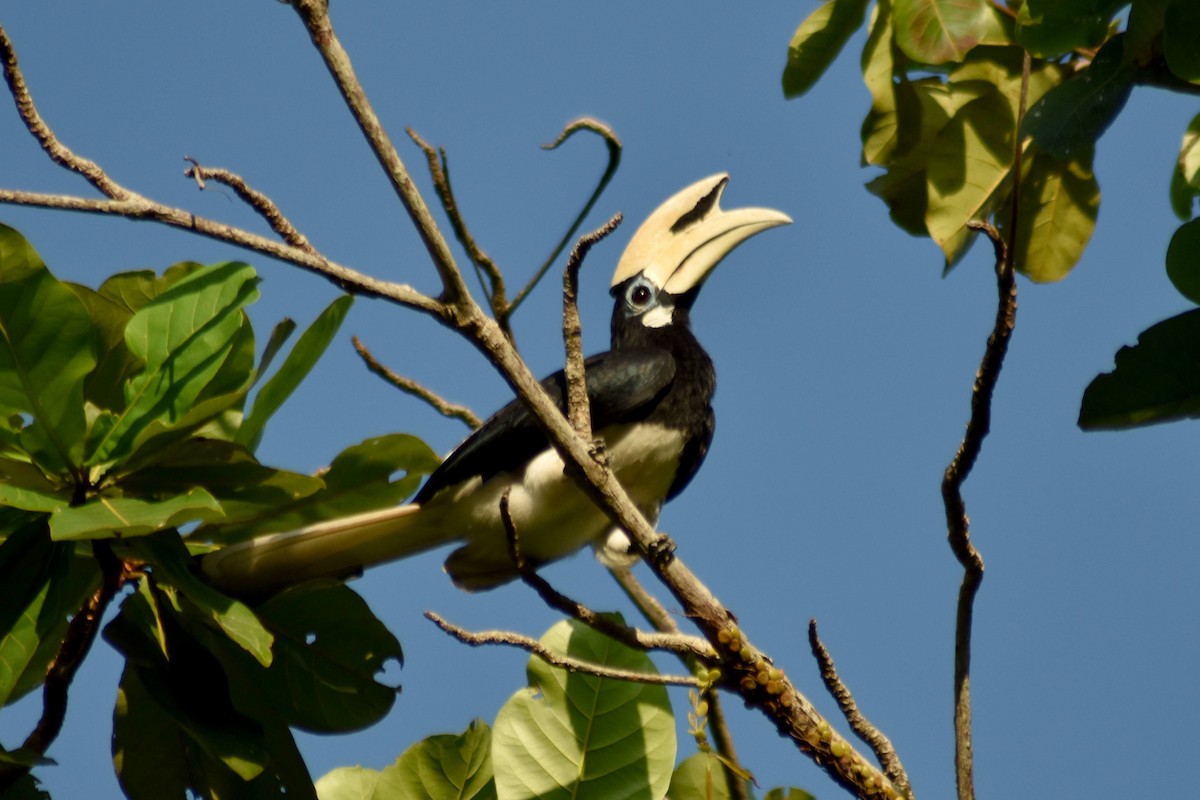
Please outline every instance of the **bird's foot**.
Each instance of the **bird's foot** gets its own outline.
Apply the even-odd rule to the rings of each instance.
[[[673,561],[676,548],[675,542],[666,534],[658,534],[656,538],[651,544],[648,553],[649,558],[655,567],[659,569],[666,567]]]
[[[594,437],[591,442],[589,448],[589,454],[594,462],[605,468],[609,467],[609,459],[604,440],[600,437]]]

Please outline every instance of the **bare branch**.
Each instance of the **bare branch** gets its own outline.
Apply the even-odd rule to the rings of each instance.
[[[700,683],[692,676],[665,675],[642,673],[615,669],[557,654],[534,639],[514,632],[502,631],[489,631],[471,632],[449,622],[433,612],[427,611],[425,616],[445,631],[460,641],[473,646],[492,644],[515,646],[527,651],[552,665],[574,672],[589,674],[603,678],[658,685],[675,685],[695,687]]]
[[[481,249],[467,227],[459,208],[450,183],[448,164],[445,150],[440,147],[437,151],[411,128],[406,128],[406,132],[425,154],[429,171],[436,191],[456,237],[471,259],[483,290],[488,299],[494,316],[509,338],[513,338],[510,325],[511,309],[507,300],[506,288],[502,273],[491,257]]]
[[[912,791],[908,777],[889,739],[864,716],[858,708],[851,692],[838,675],[832,657],[818,636],[816,619],[809,622],[808,635],[811,650],[819,665],[822,678],[830,694],[834,697],[846,720],[856,734],[872,748],[888,777],[903,795],[912,798]]]
[[[352,114],[418,231],[442,280],[444,301],[455,307],[469,302],[469,293],[447,243],[433,220],[426,204],[368,99],[352,67],[349,56],[338,40],[329,17],[327,0],[293,0],[292,4],[300,15],[314,45],[320,54]]]
[[[545,275],[578,231],[612,178],[619,166],[622,146],[620,139],[610,126],[593,118],[581,117],[567,124],[554,141],[542,147],[547,150],[556,149],[575,133],[581,130],[589,130],[599,135],[604,139],[608,153],[608,162],[605,170],[592,194],[569,228],[531,279],[515,296],[509,307],[510,313],[514,312]]]
[[[190,156],[185,156],[185,161],[193,165],[184,171],[185,176],[195,179],[201,190],[205,189],[204,180],[212,180],[230,187],[240,198],[262,216],[276,233],[286,242],[293,247],[315,255],[317,251],[303,234],[299,232],[269,197],[249,186],[241,176],[226,169],[205,167]]]
[[[59,141],[41,117],[34,103],[19,66],[16,52],[4,29],[0,25],[0,57],[3,61],[4,75],[20,116],[26,127],[53,161],[63,167],[79,174],[106,196],[116,199],[133,199],[139,196],[112,180],[95,162],[78,155]]]
[[[991,240],[995,249],[998,304],[996,315],[973,387],[970,419],[959,447],[943,476],[942,491],[950,547],[964,570],[957,603],[955,637],[954,692],[955,750],[956,781],[959,800],[974,800],[972,727],[970,688],[970,671],[974,600],[983,577],[985,561],[971,540],[969,519],[961,489],[981,451],[983,442],[990,429],[992,399],[1015,323],[1017,293],[1014,272],[1014,260],[1021,182],[1022,143],[1019,134],[1014,136],[1012,203],[1009,232],[1013,240],[1006,244],[995,227],[985,222],[974,222],[971,227],[984,232]],[[1025,113],[1031,64],[1030,55],[1025,52],[1019,105],[1015,128],[1019,132]]]
[[[479,428],[483,422],[468,407],[447,401],[432,391],[413,380],[392,371],[378,361],[357,336],[352,336],[353,346],[370,371],[378,375],[397,388],[424,401],[442,415],[460,420],[473,430]]]
[[[591,233],[581,237],[569,257],[564,272],[563,305],[563,335],[566,354],[565,372],[568,419],[577,435],[589,443],[593,439],[591,427],[589,402],[587,393],[581,336],[582,331],[577,302],[579,271],[591,247],[614,231],[622,221],[622,214],[618,211],[607,223]]]

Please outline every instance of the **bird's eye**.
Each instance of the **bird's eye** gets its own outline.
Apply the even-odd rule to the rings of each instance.
[[[651,287],[644,283],[637,283],[631,287],[628,295],[628,299],[631,304],[636,307],[644,306],[652,300],[653,294]]]

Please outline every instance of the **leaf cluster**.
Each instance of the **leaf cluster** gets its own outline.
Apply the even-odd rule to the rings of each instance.
[[[144,270],[113,275],[96,289],[58,281],[18,232],[0,225],[0,706],[14,702],[48,681],[46,675],[85,657],[91,633],[72,623],[103,585],[133,584],[104,637],[126,657],[114,719],[114,762],[128,797],[182,796],[187,789],[205,796],[313,796],[312,783],[290,733],[292,727],[329,733],[362,728],[389,711],[396,691],[377,679],[386,662],[402,658],[399,644],[353,591],[338,583],[311,583],[280,594],[254,609],[213,589],[194,574],[192,556],[224,541],[399,502],[439,460],[416,438],[396,433],[351,446],[318,478],[262,465],[253,454],[268,421],[322,355],[351,306],[350,296],[338,297],[271,368],[297,326],[288,320],[275,327],[258,360],[246,307],[259,296],[258,277],[247,263],[177,264],[158,274]],[[31,791],[27,771],[42,755],[18,746],[0,760],[0,779]]]
[[[868,26],[861,67],[872,102],[861,128],[863,164],[883,170],[866,187],[887,204],[893,222],[908,233],[932,238],[942,250],[947,270],[959,262],[977,234],[968,223],[991,218],[1005,236],[1017,269],[1036,282],[1060,280],[1079,262],[1095,227],[1101,192],[1092,168],[1096,142],[1124,107],[1135,86],[1144,85],[1200,94],[1200,5],[1191,0],[896,0],[878,0],[868,20],[866,0],[827,0],[802,23],[793,36],[782,81],[785,97],[798,97],[811,88],[857,30]],[[1096,377],[1083,396],[1079,422],[1083,428],[1119,428],[1195,416],[1200,412],[1200,363],[1195,356],[1195,310],[1155,325],[1139,336],[1138,345],[1117,352],[1115,372]],[[1169,278],[1189,301],[1200,304],[1200,222],[1193,217],[1200,190],[1200,119],[1198,115],[1188,126],[1170,181],[1171,206],[1184,223],[1172,237],[1165,262]],[[1031,56],[1025,115],[1021,117],[1020,90],[1025,53]],[[1020,181],[1013,181],[1018,144],[1022,152]]]
[[[522,800],[537,798],[597,798],[628,797],[720,800],[729,797],[723,761],[704,749],[676,765],[676,729],[668,695],[664,686],[624,681],[552,666],[533,656],[527,666],[528,686],[517,691],[499,711],[492,726],[477,718],[463,733],[434,735],[411,746],[392,765],[378,771],[360,767],[339,768],[323,776],[316,785],[319,800],[440,800],[444,798]],[[575,620],[565,620],[554,625],[539,641],[550,651],[600,668],[656,675],[655,665],[643,651],[632,649]],[[768,800],[804,800],[812,796],[798,789],[775,788],[763,795]]]

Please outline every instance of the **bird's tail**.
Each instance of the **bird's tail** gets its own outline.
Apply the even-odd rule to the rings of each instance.
[[[422,513],[419,505],[413,504],[368,512],[315,524],[297,530],[261,536],[205,555],[201,561],[201,569],[213,583],[234,595],[264,594],[304,580],[325,577],[342,577],[359,572],[364,567],[416,554],[448,541],[440,527]]]

